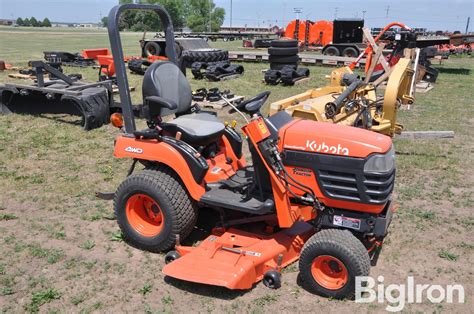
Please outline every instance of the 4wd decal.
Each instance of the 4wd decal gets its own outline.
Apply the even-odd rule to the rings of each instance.
[[[313,141],[307,140],[306,144],[306,148],[308,148],[312,151],[342,155],[349,155],[349,149],[345,147],[342,147],[339,143],[337,147],[328,145],[323,142],[319,144],[315,141]]]
[[[125,148],[125,151],[128,152],[132,153],[141,154],[143,153],[143,149],[140,148],[136,148],[134,147],[129,146]]]

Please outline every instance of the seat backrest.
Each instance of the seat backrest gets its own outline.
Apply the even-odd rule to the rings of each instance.
[[[142,87],[143,100],[144,99],[149,96],[158,96],[171,101],[177,104],[177,110],[171,110],[163,108],[160,111],[159,115],[164,116],[177,113],[178,114],[185,112],[190,108],[192,101],[192,91],[188,81],[178,66],[171,62],[167,61],[155,62],[145,71]]]

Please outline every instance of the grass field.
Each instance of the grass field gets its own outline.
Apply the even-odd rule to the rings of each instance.
[[[69,117],[16,115],[0,116],[0,312],[86,313],[93,312],[253,312],[383,312],[387,304],[356,304],[350,301],[336,301],[309,294],[297,284],[298,267],[296,263],[283,270],[283,287],[272,292],[260,284],[248,291],[234,291],[176,281],[163,276],[161,272],[164,262],[162,254],[151,254],[137,250],[124,243],[113,216],[111,203],[98,200],[93,196],[96,191],[113,191],[125,176],[130,161],[113,159],[113,141],[118,131],[109,125],[89,132],[82,131]],[[467,303],[459,305],[422,303],[405,306],[406,312],[472,312],[474,245],[473,236],[474,216],[474,174],[473,113],[474,59],[470,57],[454,57],[437,66],[441,72],[434,91],[418,96],[412,110],[400,112],[400,120],[407,130],[454,130],[457,136],[449,140],[395,140],[398,168],[395,195],[399,207],[377,267],[371,269],[371,277],[385,276],[385,284],[406,282],[407,276],[414,276],[416,283],[444,285],[458,283],[464,286]],[[44,50],[79,51],[84,48],[108,47],[107,35],[103,32],[61,32],[0,28],[0,59],[24,67],[28,60],[42,59]],[[261,84],[263,64],[246,64],[243,78],[219,83],[208,83],[191,80],[192,88],[216,86],[249,97],[263,90],[272,90],[270,102],[326,83],[324,77],[332,69],[328,67],[311,67],[311,81],[296,87],[269,87]],[[122,36],[126,54],[139,54],[138,40],[142,34],[128,33]],[[96,81],[96,69],[65,68],[70,73],[81,71],[88,81]],[[133,94],[134,101],[140,101],[141,76],[130,75],[131,86],[138,88]],[[0,74],[0,83],[11,81],[5,72]],[[218,115],[228,120],[233,118],[223,111]]]

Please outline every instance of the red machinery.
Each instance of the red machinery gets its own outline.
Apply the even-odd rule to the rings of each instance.
[[[325,20],[321,20],[316,22],[311,25],[309,37],[309,44],[319,46],[325,46],[332,42],[333,36],[333,23]]]
[[[247,289],[260,280],[270,288],[279,288],[282,268],[299,259],[300,275],[309,291],[334,298],[354,297],[355,277],[369,275],[370,263],[375,264],[390,223],[393,211],[391,196],[395,178],[394,148],[389,137],[362,129],[293,118],[283,111],[266,118],[260,111],[271,92],[264,92],[233,107],[233,111],[241,114],[248,122],[241,128],[248,141],[250,155],[247,159],[242,150],[243,139],[234,124],[223,124],[216,115],[192,107],[192,93],[189,83],[180,70],[174,46],[174,36],[169,15],[158,5],[126,4],[113,8],[109,15],[109,36],[113,53],[124,121],[114,123],[124,131],[115,139],[114,157],[133,160],[127,177],[112,195],[118,223],[128,243],[145,250],[160,252],[175,248],[166,254],[163,272],[167,275],[184,280],[227,287],[231,289]],[[167,42],[169,61],[155,62],[147,69],[143,81],[143,115],[147,120],[148,129],[136,130],[118,26],[120,13],[128,9],[154,10],[161,18]],[[196,246],[181,245],[194,227],[202,207],[213,208],[221,222],[206,239]],[[133,174],[137,162],[146,168]],[[252,160],[252,166],[246,165],[246,160]]]

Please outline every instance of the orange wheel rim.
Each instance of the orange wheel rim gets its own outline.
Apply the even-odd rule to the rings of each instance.
[[[311,266],[311,272],[313,277],[318,284],[327,289],[332,290],[336,290],[340,289],[345,286],[348,281],[348,273],[347,269],[343,263],[338,259],[332,256],[326,255],[322,255],[315,258]]]
[[[128,200],[126,204],[126,214],[128,222],[135,231],[146,237],[152,237],[158,235],[162,231],[164,224],[164,217],[161,209],[157,203],[150,196],[143,194],[133,194]]]

